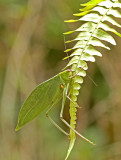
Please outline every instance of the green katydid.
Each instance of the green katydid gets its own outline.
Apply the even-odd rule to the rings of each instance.
[[[30,95],[26,100],[21,109],[19,115],[17,127],[16,126],[16,131],[23,127],[26,124],[32,120],[36,117],[42,112],[46,109],[53,106],[53,107],[62,99],[63,95],[63,88],[64,86],[68,87],[67,86],[69,79],[70,72],[65,71],[63,72],[62,72],[48,80],[42,83],[34,89]]]
[[[46,114],[46,115],[55,126],[65,134],[69,137],[69,133],[66,132],[54,122],[48,114],[63,97],[62,104],[62,108],[60,113],[60,117],[63,122],[74,132],[82,138],[89,142],[89,143],[93,144],[93,142],[92,142],[83,136],[79,133],[63,119],[63,113],[66,97],[76,106],[74,107],[78,107],[78,105],[74,102],[71,99],[68,95],[71,82],[72,78],[73,80],[72,73],[70,70],[66,70],[60,73],[48,80],[42,83],[34,89],[24,103],[20,111],[18,119],[18,123],[16,129],[17,132],[20,129],[26,124],[31,121],[46,109],[49,108],[49,109]],[[76,89],[78,87],[78,83],[76,87],[75,85]]]

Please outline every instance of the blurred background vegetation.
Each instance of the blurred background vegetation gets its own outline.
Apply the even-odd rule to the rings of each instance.
[[[81,3],[87,2],[84,0],[23,0],[0,0],[0,160],[63,160],[66,154],[69,142],[66,136],[62,134],[59,130],[55,128],[45,116],[45,112],[17,133],[14,129],[17,123],[17,117],[20,108],[25,99],[36,85],[60,72],[62,68],[64,68],[68,61],[61,60],[66,56],[64,52],[64,43],[63,32],[65,32],[77,28],[80,24],[65,24],[63,20],[71,19],[73,18],[72,14],[77,13]],[[85,79],[80,92],[79,103],[82,108],[78,110],[77,130],[97,144],[95,147],[90,145],[80,138],[78,137],[73,151],[70,156],[70,160],[121,160],[121,52],[121,39],[115,36],[117,47],[110,46],[112,50],[108,52],[102,49],[103,57],[95,59],[97,60],[95,64],[89,63],[88,75],[98,84],[97,88],[87,76]],[[52,117],[66,130],[68,131],[65,125],[61,123],[58,117],[61,105],[61,101],[52,113]],[[68,106],[68,101],[65,108],[64,116],[67,121],[69,121]],[[120,20],[117,21],[121,24]],[[120,29],[117,30],[121,33]]]

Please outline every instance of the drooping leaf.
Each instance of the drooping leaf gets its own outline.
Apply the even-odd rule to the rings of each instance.
[[[67,39],[66,43],[77,42],[71,48],[66,50],[65,52],[70,52],[67,54],[71,53],[65,59],[69,58],[69,62],[66,67],[71,67],[71,68],[73,75],[77,75],[82,77],[86,76],[86,71],[88,67],[86,62],[90,61],[92,62],[96,61],[94,56],[100,56],[101,58],[102,54],[97,50],[97,47],[102,47],[106,49],[110,50],[109,46],[107,44],[109,43],[113,45],[116,45],[115,39],[113,37],[110,33],[111,32],[121,37],[121,34],[114,29],[115,28],[109,25],[113,25],[118,27],[121,28],[121,25],[113,18],[121,18],[121,14],[117,9],[117,8],[121,8],[121,3],[116,0],[90,0],[90,1],[86,3],[81,5],[80,13],[77,13],[73,15],[76,16],[81,17],[77,20],[82,22],[81,26],[76,29],[73,31],[66,32],[66,34],[70,34],[76,32],[78,32],[76,37],[74,39],[68,40]],[[70,143],[66,159],[67,159],[74,145],[75,141],[75,136],[74,132],[70,129]],[[73,87],[71,88],[79,89],[81,88],[80,83],[82,81],[75,78],[73,82]],[[71,96],[74,101],[78,100],[77,99],[78,92],[74,90],[75,91],[71,92]],[[70,112],[71,118],[70,122],[73,128],[75,128],[75,125],[74,116],[71,111],[71,114]],[[109,42],[104,44],[102,41]]]

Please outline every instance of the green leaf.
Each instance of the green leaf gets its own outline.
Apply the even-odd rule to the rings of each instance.
[[[70,97],[74,100],[72,101],[75,102],[77,101],[77,96],[74,95]],[[74,128],[76,126],[72,125],[70,126]]]
[[[63,21],[69,23],[77,22],[79,20],[74,20],[73,19],[69,20]]]
[[[97,38],[101,40],[104,40],[112,44],[112,45],[116,45],[116,43],[113,37],[109,34],[100,29],[95,29],[95,32],[93,34],[91,32],[82,32],[79,34],[78,35],[74,40],[88,40],[91,35],[91,33],[93,37]],[[70,42],[72,41],[68,41],[68,43]]]
[[[79,34],[78,35],[74,40],[88,40],[92,33],[88,32],[82,32]]]
[[[91,38],[89,42],[88,43],[87,45],[87,42],[85,41],[78,41],[74,47],[71,49],[82,48],[83,48],[88,45],[103,47],[104,48],[110,50],[110,48],[104,45],[102,42],[95,38]]]
[[[110,27],[106,24],[102,23],[100,23],[98,27],[104,29],[105,31],[109,31],[119,36],[120,38],[121,36],[121,34],[119,33],[114,29]]]
[[[91,62],[95,62],[95,58],[89,54],[87,53],[83,53],[81,57],[81,60],[90,61]]]
[[[90,44],[94,46],[97,46],[102,47],[109,50],[111,49],[102,43],[102,42],[95,38],[92,38],[89,42],[88,44]]]
[[[73,78],[75,83],[82,84],[83,82],[83,78],[77,75],[78,76],[76,76]]]
[[[99,6],[103,6],[104,7],[109,8],[115,5],[114,4],[114,3],[109,0],[105,0],[105,1],[100,2],[102,3],[98,3]]]
[[[72,14],[75,16],[83,16],[92,11],[90,9],[89,11],[85,11],[80,13]]]
[[[88,11],[92,9],[92,8],[96,6],[96,4],[91,4],[93,5],[89,5],[81,9],[78,10],[82,11]]]
[[[87,22],[91,21],[90,22],[98,23],[100,20],[102,16],[99,15],[95,13],[91,13],[89,14],[88,14],[79,19],[81,21],[89,21]]]
[[[72,58],[69,63],[68,63],[66,67],[68,67],[74,64],[76,64],[76,67],[79,68],[83,68],[85,70],[89,69],[88,68],[87,63],[85,61],[76,59],[77,58],[73,59],[75,58]]]
[[[114,17],[121,18],[121,13],[118,11],[114,9],[110,9],[112,10],[108,10],[110,11],[106,14],[109,15],[113,15]]]
[[[80,48],[75,50],[70,56],[71,57],[77,55],[81,55],[82,51],[86,53],[91,54],[89,55],[95,56],[93,55],[100,56],[101,58],[102,54],[91,46],[87,46],[84,51],[83,51],[84,50]]]
[[[63,34],[67,35],[73,33],[75,31],[70,31],[63,33]]]
[[[93,37],[98,38],[98,39],[106,41],[112,44],[112,45],[116,45],[116,43],[114,39],[111,35],[104,31],[100,29],[96,29],[93,35]]]
[[[87,46],[84,51],[84,52],[88,53],[93,56],[96,55],[96,56],[100,56],[101,58],[102,54],[101,53],[91,46]]]
[[[84,71],[82,67],[81,70],[79,67],[76,71],[76,74],[82,77],[85,77],[86,75],[85,69]]]
[[[121,8],[121,3],[117,1],[117,2],[114,3],[113,7],[116,8]]]
[[[71,138],[68,150],[65,160],[67,160],[74,146],[74,144],[76,139],[75,135],[74,138]]]
[[[80,55],[78,56],[74,56],[73,60],[74,59],[78,59],[79,60],[80,59],[81,60],[94,62],[95,60],[95,58],[91,55],[87,53],[80,53]],[[71,54],[70,57],[72,56]]]
[[[73,88],[79,90],[81,88],[80,84],[76,83],[74,83]]]
[[[63,52],[69,52],[73,49],[71,48],[72,49],[68,49]]]
[[[87,22],[85,23],[82,25],[80,25],[82,26],[75,30],[76,31],[86,31],[91,32],[95,29],[96,25],[97,24],[91,22]]]
[[[102,15],[103,15],[109,10],[103,7],[96,7],[92,9],[92,11],[96,11],[100,13]]]
[[[121,25],[116,22],[113,18],[109,16],[105,16],[102,20],[102,22],[106,21],[109,22],[114,25],[121,28]]]
[[[73,89],[73,95],[78,96],[79,95],[79,91],[75,89]],[[83,83],[83,79],[81,79],[82,82],[80,83]],[[75,116],[75,121],[77,119]],[[79,77],[81,78],[80,75]]]

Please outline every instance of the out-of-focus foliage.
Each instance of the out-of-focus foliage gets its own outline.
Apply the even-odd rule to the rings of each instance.
[[[61,60],[66,56],[64,52],[63,33],[69,30],[74,30],[78,26],[63,23],[65,19],[69,19],[73,13],[77,13],[79,8],[80,0],[52,0],[54,1],[46,0],[1,0],[0,3],[0,160],[51,160],[63,160],[66,154],[68,143],[67,137],[61,133],[46,119],[45,114],[41,114],[40,118],[37,119],[17,133],[14,131],[17,121],[18,112],[23,102],[33,88],[38,84],[56,74],[64,67],[66,62]],[[81,93],[79,103],[82,108],[78,112],[77,130],[84,134],[86,136],[97,144],[94,148],[79,138],[77,139],[75,147],[69,159],[80,160],[120,160],[121,158],[121,108],[121,67],[120,38],[115,37],[117,44],[116,48],[111,46],[112,50],[107,53],[102,48],[103,58],[97,58],[97,62],[95,65],[90,63],[88,73],[98,85],[97,88],[88,77],[85,78],[84,83],[81,89]],[[61,103],[59,103],[52,114],[52,116],[63,128],[67,128],[58,120]],[[65,119],[69,120],[68,113],[68,102],[65,109]],[[84,0],[80,3],[86,2]]]

